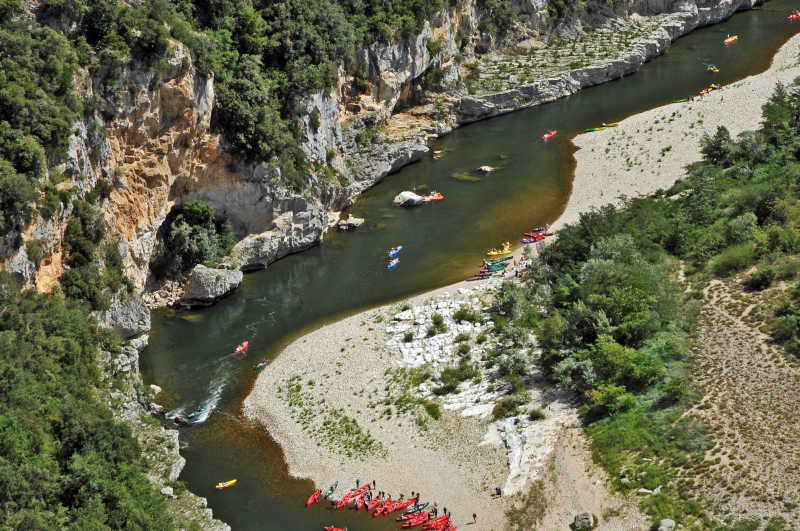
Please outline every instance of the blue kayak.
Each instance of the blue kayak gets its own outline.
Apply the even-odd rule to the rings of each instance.
[[[198,407],[195,411],[187,415],[187,418],[193,418],[199,415],[204,412],[205,412],[205,408],[203,407]]]
[[[387,268],[387,269],[391,269],[397,266],[399,262],[399,260],[398,258],[394,258],[388,263]]]
[[[399,252],[403,250],[403,246],[399,244],[399,246],[393,248],[388,251],[388,257],[391,258],[395,257]]]

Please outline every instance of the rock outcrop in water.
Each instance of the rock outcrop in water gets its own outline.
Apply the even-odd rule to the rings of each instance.
[[[188,276],[184,297],[180,300],[180,304],[185,307],[208,306],[232,292],[242,281],[243,275],[240,270],[235,270],[212,268],[200,264],[195,266]]]

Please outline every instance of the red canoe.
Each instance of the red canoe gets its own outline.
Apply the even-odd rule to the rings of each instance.
[[[417,518],[410,519],[402,524],[402,527],[405,528],[415,527],[416,526],[424,523],[428,520],[430,513],[426,512],[418,515]]]
[[[245,341],[238,345],[233,353],[238,354],[243,352],[247,349],[249,345],[249,341]]]
[[[319,500],[321,494],[321,490],[316,490],[308,499],[306,505],[309,506]]]

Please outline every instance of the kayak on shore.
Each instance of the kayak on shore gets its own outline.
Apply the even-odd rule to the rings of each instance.
[[[234,485],[236,484],[238,480],[236,479],[232,479],[224,482],[220,482],[216,484],[216,489],[220,490]]]
[[[269,359],[265,357],[265,358],[255,365],[254,369],[257,370],[259,370],[266,366],[269,362],[270,361]]]
[[[308,499],[306,503],[306,507],[307,507],[319,501],[321,495],[321,491],[318,489],[314,491],[314,492]]]
[[[493,248],[487,251],[487,256],[495,256],[508,254],[512,253],[510,241],[509,243],[508,241],[503,243],[503,248],[500,250]]]

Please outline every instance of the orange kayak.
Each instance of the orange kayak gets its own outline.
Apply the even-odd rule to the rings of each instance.
[[[234,353],[237,354],[244,352],[248,347],[249,345],[249,341],[244,341],[236,347]]]

